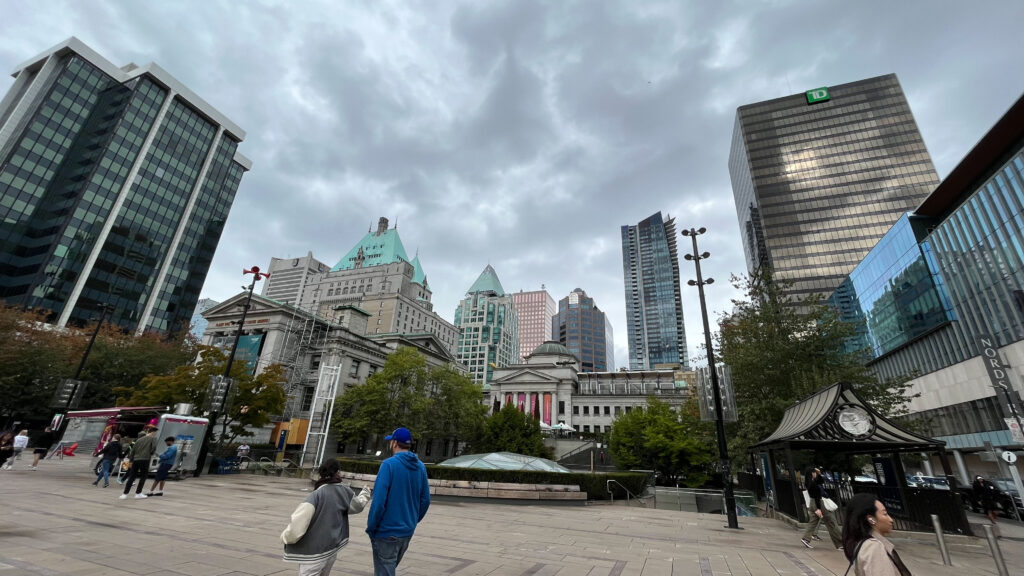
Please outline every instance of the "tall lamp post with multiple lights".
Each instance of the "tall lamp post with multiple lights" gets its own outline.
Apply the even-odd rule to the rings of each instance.
[[[703,279],[700,265],[700,261],[710,257],[710,252],[699,253],[697,242],[697,236],[705,233],[706,229],[702,227],[698,229],[685,229],[681,231],[681,235],[690,237],[692,241],[693,253],[684,255],[685,259],[695,263],[697,280],[688,280],[688,285],[698,288],[708,361],[708,370],[713,389],[716,418],[716,428],[721,470],[725,476],[724,491],[729,528],[738,529],[736,506],[725,434],[721,394],[714,356],[704,292],[704,285],[710,284],[714,282],[713,278]]]
[[[226,412],[231,382],[230,376],[236,354],[253,294],[256,283],[261,280],[269,277],[270,273],[263,273],[258,266],[254,266],[250,269],[243,269],[243,275],[253,274],[253,278],[248,288],[248,293],[238,325],[233,343],[223,375],[208,392],[211,397],[211,411],[208,427],[199,453],[197,466],[194,474],[197,478],[200,474],[209,451],[209,447],[212,441],[213,431],[222,410]],[[221,434],[226,428],[227,421],[226,419]]]

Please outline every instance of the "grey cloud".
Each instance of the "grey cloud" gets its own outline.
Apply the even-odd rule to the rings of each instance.
[[[239,289],[241,267],[267,263],[270,257],[313,254],[332,265],[381,214],[397,221],[408,251],[418,250],[433,288],[436,310],[450,319],[457,301],[487,263],[494,265],[507,290],[548,288],[557,301],[577,286],[586,290],[611,317],[617,338],[617,364],[627,362],[619,229],[659,210],[677,216],[677,226],[708,227],[700,247],[713,253],[703,268],[717,282],[707,290],[711,312],[731,310],[729,274],[745,269],[726,165],[736,105],[894,71],[898,74],[940,173],[945,174],[1022,91],[1023,4],[1009,0],[981,4],[917,2],[575,2],[305,3],[301,8],[278,2],[240,3],[196,1],[175,3],[55,2],[8,9],[0,25],[0,65],[9,68],[68,36],[76,35],[117,64],[156,61],[249,132],[240,150],[254,160],[254,169],[244,179],[203,293],[224,299]],[[683,286],[691,356],[697,356],[703,338],[695,290]],[[692,264],[682,261],[683,280],[693,277]]]

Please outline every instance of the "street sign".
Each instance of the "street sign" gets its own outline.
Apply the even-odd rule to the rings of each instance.
[[[1014,464],[1017,460],[1016,454],[1010,451],[1004,451],[1002,454],[1002,458],[1006,463],[1010,464]]]

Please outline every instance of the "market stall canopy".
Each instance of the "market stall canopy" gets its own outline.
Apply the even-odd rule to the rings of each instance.
[[[846,382],[839,382],[810,396],[787,409],[779,426],[770,436],[751,447],[751,451],[785,448],[823,450],[845,453],[917,452],[943,450],[945,442],[916,434],[887,419],[857,394],[853,385]]]

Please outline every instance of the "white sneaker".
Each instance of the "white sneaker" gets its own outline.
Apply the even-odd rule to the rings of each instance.
[[[134,496],[135,499],[143,499],[147,498],[147,495],[139,493]]]
[[[128,498],[128,495],[126,494],[121,494],[119,497],[119,499],[123,500]]]

